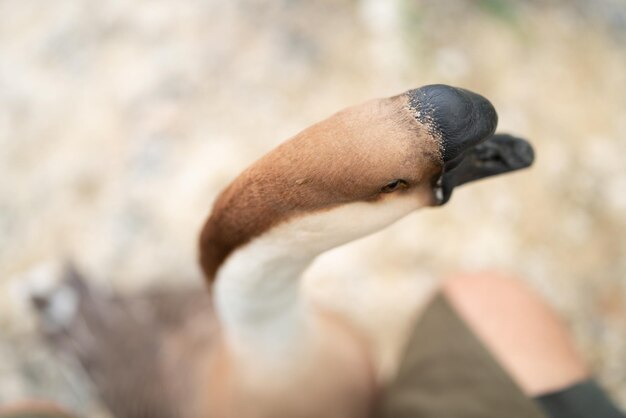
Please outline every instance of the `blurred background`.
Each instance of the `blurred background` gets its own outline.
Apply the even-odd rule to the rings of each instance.
[[[496,268],[519,275],[546,297],[566,319],[598,377],[622,406],[626,406],[626,53],[626,4],[625,0],[476,1],[360,0],[198,0],[88,1],[0,0],[0,404],[32,396],[54,399],[90,416],[106,416],[78,364],[58,359],[38,335],[36,318],[24,298],[29,283],[46,283],[70,260],[91,282],[128,294],[157,286],[202,285],[196,261],[196,235],[218,192],[252,161],[298,131],[348,105],[431,83],[444,83],[471,89],[488,97],[499,111],[499,130],[530,138],[538,156],[533,169],[459,189],[444,209],[422,210],[381,233],[323,255],[306,275],[309,289],[321,299],[335,287],[344,287],[344,301],[327,300],[372,329],[380,329],[410,311],[437,281],[454,272]],[[376,293],[403,312],[391,313],[376,302]]]

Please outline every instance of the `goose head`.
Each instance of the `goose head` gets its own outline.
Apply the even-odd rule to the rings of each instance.
[[[488,99],[470,91],[445,85],[428,85],[391,97],[369,101],[346,109],[304,130],[263,157],[241,174],[218,198],[201,234],[201,265],[210,281],[233,252],[262,236],[280,237],[286,249],[295,257],[303,246],[308,256],[313,256],[333,247],[366,235],[382,228],[421,207],[443,205],[448,201],[455,187],[474,180],[527,167],[533,160],[532,148],[526,141],[507,135],[494,135],[498,115]]]

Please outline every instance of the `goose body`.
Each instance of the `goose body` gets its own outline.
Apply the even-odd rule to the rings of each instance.
[[[370,350],[362,335],[339,316],[322,308],[302,293],[300,276],[318,255],[337,246],[378,231],[419,208],[445,204],[455,186],[484,177],[526,167],[532,162],[532,149],[525,141],[506,135],[493,135],[498,121],[494,107],[484,98],[474,93],[444,85],[431,85],[345,109],[297,134],[249,167],[223,191],[216,201],[200,236],[200,262],[210,288],[211,306],[175,324],[164,347],[166,352],[156,360],[167,382],[159,389],[171,405],[171,416],[194,418],[366,417],[372,415],[380,390]]]

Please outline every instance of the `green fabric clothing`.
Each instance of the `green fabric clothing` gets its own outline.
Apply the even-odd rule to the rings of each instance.
[[[383,396],[377,418],[413,418],[417,417],[436,418],[547,418],[541,408],[524,394],[457,314],[442,295],[438,295],[428,306],[417,323],[410,339],[396,378]]]
[[[626,418],[614,405],[603,390],[591,379],[533,399],[526,396],[508,374],[498,363],[451,306],[443,295],[439,294],[429,304],[416,324],[400,365],[398,374],[383,396],[375,418],[594,418]]]

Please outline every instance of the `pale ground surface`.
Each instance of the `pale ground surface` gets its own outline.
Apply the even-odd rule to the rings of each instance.
[[[195,260],[195,236],[217,193],[248,164],[295,132],[347,105],[436,81],[466,87],[490,98],[500,113],[500,129],[532,139],[539,157],[533,170],[458,190],[446,209],[421,211],[375,236],[337,250],[321,258],[309,273],[309,287],[323,297],[333,288],[345,289],[343,300],[329,300],[373,330],[394,329],[392,321],[409,313],[436,280],[454,271],[496,268],[518,274],[547,297],[568,321],[601,382],[626,406],[626,75],[626,7],[622,1],[568,2],[529,3],[514,9],[507,2],[491,0],[469,9],[451,0],[424,3],[405,1],[195,1],[109,1],[103,2],[17,0],[0,2],[0,335],[0,403],[28,396],[49,396],[90,414],[97,409],[77,365],[61,363],[36,340],[33,314],[20,303],[20,284],[29,276],[51,277],[56,263],[71,258],[92,281],[126,292],[164,283],[200,282]]]

